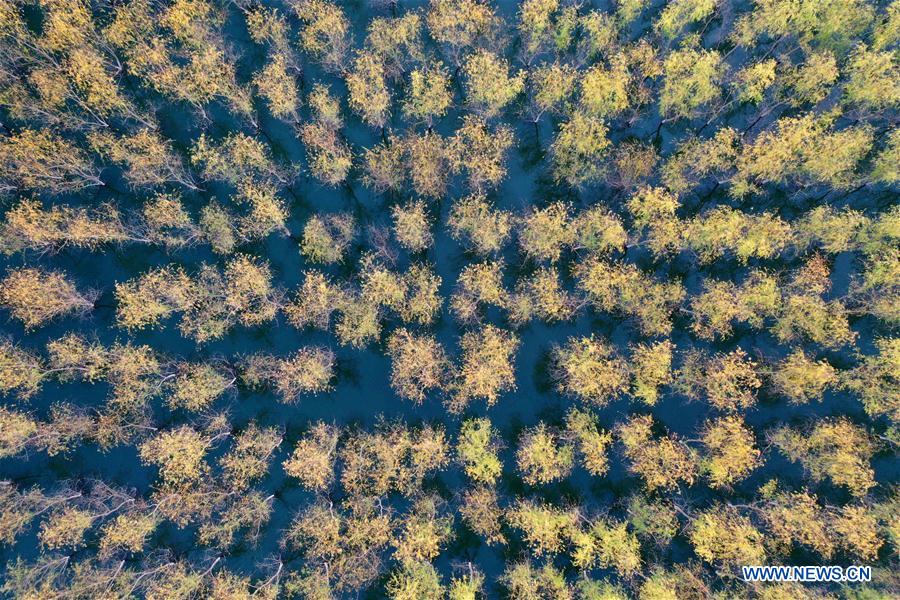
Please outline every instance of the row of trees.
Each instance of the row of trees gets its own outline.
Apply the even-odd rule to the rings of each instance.
[[[40,3],[49,26],[37,36],[14,5],[6,8],[4,60],[28,75],[18,78],[9,73],[3,103],[16,119],[31,124],[84,132],[85,148],[60,134],[30,126],[3,138],[0,148],[5,185],[59,194],[105,183],[87,150],[124,167],[126,179],[137,187],[177,185],[196,191],[198,184],[170,143],[160,135],[150,107],[125,88],[128,79],[167,101],[187,103],[203,114],[211,101],[221,102],[256,127],[255,94],[275,116],[295,123],[307,150],[310,173],[331,186],[346,181],[354,160],[367,170],[367,180],[376,191],[403,190],[408,177],[417,195],[443,197],[450,173],[462,170],[475,191],[493,187],[505,176],[504,157],[514,140],[511,128],[487,123],[515,105],[524,120],[536,123],[547,113],[563,120],[548,150],[554,177],[575,187],[603,180],[630,185],[646,181],[659,159],[651,145],[625,144],[616,150],[607,136],[610,121],[631,124],[656,103],[664,124],[707,115],[706,125],[748,104],[762,117],[819,105],[835,89],[858,124],[834,130],[840,111],[813,111],[783,117],[757,136],[725,126],[708,139],[689,134],[662,166],[665,184],[683,194],[712,176],[739,199],[771,185],[824,185],[837,190],[897,181],[898,139],[881,113],[898,105],[897,66],[890,49],[896,44],[896,9],[879,18],[861,1],[849,8],[854,31],[838,33],[836,8],[789,8],[777,17],[763,4],[754,11],[767,15],[760,19],[741,16],[737,33],[707,50],[698,36],[683,31],[717,16],[715,2],[680,2],[677,9],[661,13],[653,34],[632,42],[627,30],[637,13],[610,14],[536,0],[523,5],[516,28],[520,38],[518,71],[504,57],[504,23],[488,5],[472,0],[434,0],[425,12],[372,20],[361,49],[351,52],[350,25],[344,10],[330,1],[300,0],[290,3],[300,29],[278,10],[241,5],[250,37],[266,49],[267,61],[246,85],[239,82],[223,29],[227,11],[204,0],[183,0],[164,7],[141,1],[96,11],[80,1],[70,11],[51,1]],[[395,136],[357,156],[342,136],[341,104],[325,84],[313,84],[305,100],[311,119],[300,118],[302,61],[298,48],[309,58],[341,76],[347,89],[347,104],[366,124],[383,129],[390,124],[393,84],[403,82],[402,115],[430,129]],[[285,186],[297,169],[278,167],[257,139],[230,133],[219,148],[202,136],[190,151],[190,160],[207,180],[266,175]],[[462,106],[471,112],[451,138],[445,138],[429,128],[454,106],[455,86],[463,90]],[[789,33],[824,31],[834,32],[834,40],[817,33],[801,34],[794,47],[783,42]],[[727,59],[737,47],[746,53],[744,66],[732,67]],[[867,34],[878,40],[869,45],[851,41]],[[215,168],[226,155],[232,163],[225,171]]]
[[[454,443],[440,426],[382,422],[371,430],[345,429],[323,422],[311,423],[282,464],[285,474],[318,497],[299,512],[285,532],[275,574],[261,584],[242,579],[241,589],[293,590],[301,595],[347,593],[369,586],[391,568],[386,590],[394,598],[437,598],[442,579],[431,564],[454,540],[456,516],[486,544],[503,546],[519,539],[536,560],[564,556],[569,567],[587,574],[596,566],[611,570],[622,583],[644,595],[649,578],[639,576],[646,563],[658,561],[677,538],[687,540],[700,560],[718,567],[764,563],[803,549],[832,561],[837,555],[870,562],[887,543],[896,544],[896,497],[876,502],[867,493],[874,481],[842,480],[849,475],[864,475],[875,443],[864,430],[844,419],[816,423],[804,432],[782,427],[771,432],[770,441],[807,469],[811,484],[826,478],[849,487],[856,501],[835,507],[811,491],[769,479],[747,503],[715,502],[702,508],[684,492],[700,474],[714,487],[728,488],[747,476],[761,461],[752,434],[738,417],[723,417],[706,423],[697,441],[656,434],[652,417],[638,414],[617,425],[613,434],[600,429],[593,413],[572,409],[559,430],[542,422],[521,432],[514,459],[520,479],[531,486],[544,486],[567,476],[577,463],[597,477],[607,473],[607,448],[617,439],[629,471],[641,477],[646,491],[636,492],[615,509],[548,502],[529,495],[506,497],[499,491],[507,480],[499,432],[487,417],[464,420]],[[151,598],[157,586],[174,585],[171,577],[184,577],[183,598],[204,586],[220,586],[228,571],[213,573],[220,556],[202,573],[148,552],[164,521],[194,528],[197,544],[226,551],[237,543],[253,544],[280,501],[277,494],[264,495],[251,486],[266,475],[283,441],[283,431],[250,423],[237,431],[222,414],[215,414],[190,424],[148,432],[137,445],[141,461],[158,469],[153,495],[146,499],[96,480],[74,481],[51,490],[0,483],[0,521],[6,524],[2,542],[11,543],[29,527],[37,527],[40,546],[48,553],[36,562],[10,565],[5,589],[16,594],[47,593],[58,586],[74,598],[90,573],[97,586],[144,591]],[[518,587],[541,587],[553,562],[547,562],[542,575],[528,562],[511,564],[502,580],[515,598]],[[450,597],[476,598],[485,580],[471,564],[450,582]],[[450,498],[438,494],[430,483],[450,468],[460,468],[469,484]],[[96,547],[96,560],[74,562],[73,552],[85,546]],[[304,568],[282,577],[283,563],[298,558]],[[623,588],[597,581],[592,584],[624,598]],[[127,558],[143,554],[148,557],[137,571]],[[561,589],[569,589],[559,572],[554,578]],[[6,410],[4,424],[16,417]]]
[[[601,312],[621,314],[632,319],[644,335],[668,335],[677,312],[690,316],[692,332],[702,339],[728,338],[737,323],[757,329],[771,322],[771,332],[782,342],[806,340],[835,349],[854,340],[848,319],[870,314],[890,325],[896,322],[897,285],[893,277],[898,257],[896,250],[885,246],[865,260],[863,269],[842,298],[831,295],[831,265],[825,256],[815,252],[785,277],[762,267],[743,273],[738,282],[707,277],[697,295],[689,295],[677,280],[662,280],[627,262],[593,254],[575,260],[572,267],[576,290],[569,291],[557,266],[541,267],[507,287],[502,259],[470,263],[461,270],[449,302],[450,312],[463,324],[479,323],[487,306],[503,309],[511,325],[520,327],[532,320],[551,322],[571,320],[586,303]],[[297,327],[314,325],[327,330],[329,319],[321,310],[342,314],[336,329],[341,342],[358,346],[378,337],[382,312],[393,312],[405,323],[432,324],[444,304],[438,292],[442,280],[426,262],[416,262],[403,271],[392,265],[391,255],[363,253],[356,278],[336,281],[318,270],[308,270],[292,301],[275,286],[269,264],[245,254],[234,254],[222,269],[204,264],[192,275],[176,264],[148,271],[134,279],[116,284],[117,321],[126,330],[152,326],[177,313],[184,313],[181,332],[200,343],[223,336],[234,325],[256,326],[271,320],[282,309]],[[79,289],[64,272],[37,267],[10,268],[0,284],[0,303],[29,330],[66,314],[90,313],[99,292]],[[324,263],[339,259],[351,239],[345,217],[311,218],[302,238],[301,252]],[[362,338],[355,340],[342,323],[363,318],[371,322]]]
[[[896,420],[897,339],[876,340],[876,353],[859,356],[855,367],[840,369],[797,345],[786,357],[759,363],[741,350],[712,353],[689,347],[678,352],[670,341],[631,345],[627,357],[600,336],[573,337],[552,351],[549,369],[559,391],[589,405],[602,406],[624,395],[653,407],[666,388],[706,403],[722,412],[742,412],[756,404],[757,391],[764,383],[769,394],[799,404],[822,400],[826,390],[849,390],[859,397],[868,415]],[[3,391],[26,398],[38,392],[46,379],[107,379],[115,387],[119,384],[142,405],[149,397],[142,389],[155,387],[139,380],[158,378],[175,386],[174,394],[191,400],[194,409],[205,408],[228,387],[221,382],[240,376],[248,385],[268,385],[286,402],[295,401],[300,395],[328,390],[333,376],[335,356],[331,350],[309,346],[284,359],[262,354],[239,360],[236,368],[221,360],[185,367],[184,361],[162,359],[150,347],[118,343],[108,348],[73,334],[48,343],[48,360],[5,340],[0,347],[6,368],[0,382]],[[489,324],[468,331],[460,338],[461,358],[457,365],[434,336],[400,327],[387,337],[387,353],[391,360],[390,384],[399,397],[419,403],[444,394],[451,409],[460,412],[475,398],[494,404],[502,393],[516,389],[515,358],[520,342],[516,334]],[[208,301],[218,309],[184,317],[182,328],[198,323],[211,328],[234,322],[252,322],[261,314],[251,308],[258,297],[248,294],[249,300],[240,303],[226,294],[220,302]],[[340,340],[344,331],[349,344],[379,332],[377,315],[344,312],[335,329]],[[323,299],[313,315],[294,304],[287,307],[289,318],[297,324],[296,310],[307,324],[327,325],[332,310],[347,310],[334,305],[335,296]],[[160,318],[170,313],[166,303],[147,304],[145,297],[136,297],[134,311]],[[851,330],[832,326],[818,330],[827,349],[842,331],[853,341]],[[795,318],[786,323],[802,332],[806,323]],[[796,309],[807,316],[816,305],[807,303]],[[775,327],[776,336],[786,324],[780,320]],[[48,310],[53,306],[43,301],[39,306]],[[160,281],[147,281],[160,289]],[[200,311],[193,303],[189,311]],[[319,282],[328,290],[325,278]]]
[[[662,188],[642,187],[626,201],[629,222],[599,203],[575,213],[570,205],[559,201],[542,208],[534,207],[519,215],[495,208],[484,194],[467,195],[452,204],[445,224],[452,237],[474,256],[489,257],[502,253],[515,233],[522,258],[539,264],[556,263],[569,252],[578,256],[609,255],[634,247],[644,247],[660,260],[686,251],[702,266],[728,257],[744,264],[802,255],[814,250],[825,253],[858,252],[870,260],[867,271],[895,259],[897,210],[888,210],[872,218],[851,208],[818,207],[791,223],[771,212],[752,214],[720,205],[693,218],[678,218],[679,198]],[[5,213],[0,231],[0,246],[5,254],[57,252],[65,248],[99,249],[114,244],[144,243],[175,250],[206,242],[217,252],[229,253],[239,244],[257,240],[273,233],[289,236],[287,208],[274,189],[263,186],[240,187],[234,199],[236,210],[213,201],[203,207],[195,220],[180,196],[161,193],[145,203],[139,211],[123,214],[115,206],[83,207],[58,204],[46,209],[38,199],[25,199]],[[307,262],[327,265],[345,260],[353,242],[359,238],[359,226],[352,214],[342,212],[309,217],[298,237],[300,250]],[[433,246],[434,213],[422,200],[392,206],[392,232],[397,244],[414,255]]]

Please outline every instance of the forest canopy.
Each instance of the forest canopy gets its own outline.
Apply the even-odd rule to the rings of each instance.
[[[0,0],[0,580],[0,597],[20,600],[194,600],[385,598],[396,600],[707,600],[886,600],[900,597],[900,337],[900,0]],[[871,565],[872,581],[810,584],[743,582],[741,565]]]

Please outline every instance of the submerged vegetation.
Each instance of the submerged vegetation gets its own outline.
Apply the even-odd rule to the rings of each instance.
[[[331,598],[570,600],[884,599],[900,597],[900,496],[896,455],[900,438],[900,129],[900,2],[896,0],[526,0],[517,4],[484,0],[231,0],[0,0],[0,350],[0,595],[21,600]],[[872,565],[868,583],[744,583],[740,565]]]

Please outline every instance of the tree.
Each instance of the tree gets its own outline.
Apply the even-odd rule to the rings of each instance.
[[[382,61],[390,78],[396,80],[410,65],[424,61],[424,54],[422,37],[423,23],[422,16],[416,12],[409,12],[400,17],[386,18],[382,17],[373,19],[369,24],[365,43]]]
[[[706,451],[706,457],[701,461],[700,468],[707,476],[712,486],[717,488],[728,487],[747,477],[760,463],[760,452],[756,447],[753,433],[738,416],[726,416],[706,423],[700,435]]]
[[[636,188],[647,183],[655,173],[659,157],[655,148],[651,145],[636,141],[624,141],[613,149],[612,160],[613,167],[607,174],[607,182],[614,187],[628,190]]]
[[[117,321],[120,326],[130,329],[137,329],[149,326],[154,326],[178,312],[188,311],[192,306],[196,297],[198,285],[181,268],[169,266],[156,269],[144,273],[135,280],[116,283],[115,294],[117,302]]]
[[[431,394],[441,392],[449,382],[450,363],[443,348],[433,336],[411,334],[406,328],[401,328],[393,333],[388,340],[387,350],[392,362],[390,379],[392,388],[401,397],[420,404]]]
[[[808,104],[815,104],[826,98],[839,76],[839,71],[836,59],[832,52],[825,50],[810,53],[803,64],[789,70],[785,76],[787,89],[785,95],[788,102],[798,107]]]
[[[526,430],[520,437],[516,455],[517,466],[522,474],[523,481],[530,485],[546,484],[567,477],[570,473],[574,464],[574,450],[572,446],[561,442],[560,436],[549,429],[545,423],[541,422],[534,427]]]
[[[608,471],[607,451],[613,440],[612,434],[601,429],[598,424],[596,416],[591,413],[577,409],[571,409],[566,416],[566,428],[564,436],[574,445],[585,469],[593,476],[602,476]]]
[[[552,371],[553,376],[560,391],[597,406],[603,406],[628,389],[628,370],[627,363],[616,355],[612,347],[596,336],[579,338],[571,338],[566,345],[555,350]]]
[[[685,233],[683,225],[675,215],[680,205],[677,196],[669,192],[665,188],[642,186],[629,199],[626,205],[634,220],[638,232],[646,231],[646,242],[653,253],[660,257],[678,250],[682,247]]]
[[[785,117],[778,120],[773,128],[758,135],[752,143],[745,144],[737,159],[737,171],[731,179],[731,194],[735,197],[742,197],[749,193],[760,193],[762,183],[784,184],[792,180],[814,183],[822,183],[841,189],[853,188],[857,177],[855,170],[858,163],[872,147],[872,131],[865,126],[850,127],[836,132],[832,131],[835,114],[819,116],[810,113],[795,117]]]
[[[163,138],[155,131],[145,128],[132,135],[116,136],[108,132],[92,132],[87,138],[92,149],[105,158],[124,165],[125,177],[134,188],[161,186],[170,183],[177,184],[196,191],[198,187],[169,140]]]
[[[379,58],[368,52],[361,52],[354,60],[352,69],[346,77],[350,106],[360,115],[364,122],[374,127],[384,127],[389,116],[391,99],[385,79],[385,67]]]
[[[575,313],[578,303],[561,285],[558,272],[555,267],[539,269],[526,279],[520,280],[515,293],[511,295],[509,303],[510,309],[510,321],[516,325],[523,325],[533,318],[537,318],[547,322],[564,321],[569,320]]]
[[[490,485],[495,483],[502,473],[503,463],[499,456],[499,452],[502,446],[499,437],[488,418],[473,418],[463,422],[460,429],[456,451],[458,460],[462,465],[467,476],[477,483]]]
[[[500,329],[492,325],[487,325],[478,330],[465,333],[459,341],[463,354],[454,396],[450,402],[450,409],[460,413],[473,398],[484,398],[489,406],[495,404],[501,393],[515,390],[514,356],[519,344],[518,338],[511,333]]]
[[[77,288],[65,274],[59,271],[50,271],[39,268],[22,267],[22,268],[8,270],[5,278],[0,281],[0,304],[9,311],[10,315],[22,322],[28,330],[41,325],[51,320],[68,314],[85,315],[93,309],[98,293],[93,291],[81,292]]]
[[[61,205],[55,205],[45,209],[43,203],[37,199],[24,199],[5,213],[3,222],[0,226],[0,252],[7,254],[29,250],[41,253],[57,251],[67,247],[94,249],[104,244],[129,240],[131,236],[122,221],[119,211],[113,205],[102,205],[94,209]]]
[[[756,364],[748,358],[744,350],[738,349],[726,354],[717,354],[708,358],[695,351],[687,355],[679,375],[681,387],[688,397],[698,400],[702,398],[707,399],[715,409],[730,412],[742,412],[756,403],[756,391],[763,384],[756,373]]]
[[[45,378],[48,374],[47,369],[41,357],[35,353],[20,347],[7,339],[0,339],[0,363],[4,367],[0,373],[0,393],[7,394],[15,393],[20,399],[27,399],[39,391]]]
[[[505,211],[493,209],[484,194],[477,192],[457,201],[452,207],[447,222],[452,237],[462,242],[476,253],[483,256],[498,252],[502,249],[512,230],[512,215]]]
[[[439,292],[442,281],[441,277],[436,274],[433,267],[422,263],[415,263],[403,275],[402,285],[406,288],[405,298],[398,311],[401,319],[407,323],[423,325],[430,325],[434,323],[441,310],[443,299]]]
[[[490,545],[507,543],[501,527],[503,511],[499,504],[499,498],[496,488],[488,486],[476,486],[465,491],[462,495],[459,511],[463,520],[469,528],[483,539],[486,544]]]
[[[603,568],[614,568],[623,578],[632,578],[639,570],[641,565],[640,542],[633,532],[628,531],[627,524],[603,518],[598,518],[592,523],[587,531],[577,531],[572,537],[576,549],[573,556],[573,562],[582,569],[587,569],[598,563]]]
[[[539,569],[534,567],[531,562],[526,561],[508,565],[500,580],[506,589],[511,600],[530,600],[536,598],[546,598],[554,600],[572,600],[573,595],[563,573],[555,568],[552,563],[544,563]]]
[[[237,195],[232,198],[234,202],[246,208],[246,214],[240,216],[237,223],[239,235],[242,241],[249,241],[263,239],[273,232],[277,232],[284,236],[290,234],[285,224],[290,215],[282,199],[277,196],[277,189],[273,185],[266,183],[259,184],[251,181],[244,181],[239,186]]]
[[[300,126],[300,137],[306,148],[311,172],[317,179],[329,185],[336,186],[345,181],[352,165],[352,156],[350,147],[341,138],[337,130],[320,121],[317,121]]]
[[[776,392],[788,398],[791,403],[803,404],[814,400],[821,401],[824,393],[827,388],[835,386],[838,382],[838,373],[826,360],[815,360],[807,356],[802,349],[797,348],[775,367],[771,375],[771,380]]]
[[[628,520],[634,532],[639,538],[652,540],[657,546],[666,547],[678,533],[680,529],[680,524],[678,520],[676,511],[671,502],[661,499],[649,497],[636,492],[629,500],[627,507]]]
[[[555,62],[548,64],[542,64],[531,69],[527,73],[525,91],[528,96],[529,105],[527,109],[529,116],[534,123],[538,123],[545,113],[559,113],[576,90],[578,71],[572,66]]]
[[[265,99],[272,114],[277,118],[293,121],[297,121],[300,102],[299,95],[294,77],[290,70],[292,66],[288,57],[279,52],[274,54],[269,62],[257,72],[253,79],[253,83],[257,90],[257,93]]]
[[[167,378],[168,397],[167,403],[171,409],[182,408],[194,412],[199,412],[207,409],[221,396],[232,387],[237,379],[230,372],[224,373],[211,364],[201,362],[197,363],[182,362],[177,365],[172,378]]]
[[[417,499],[408,512],[401,518],[400,531],[393,543],[395,550],[394,556],[403,563],[413,563],[435,559],[440,553],[443,546],[453,537],[453,515],[446,513],[446,508],[439,497],[432,495],[426,495]]]
[[[675,151],[662,166],[662,180],[666,188],[677,194],[683,194],[698,185],[703,178],[711,176],[720,177],[733,169],[738,155],[740,138],[736,129],[724,127],[717,130],[711,138],[704,140],[691,136],[680,143]]]
[[[309,219],[304,227],[300,248],[302,255],[312,262],[330,264],[341,261],[355,236],[356,225],[353,216],[348,213],[335,213],[323,217],[316,214]]]
[[[806,4],[806,3],[785,7],[778,4],[763,2],[754,2],[755,8],[751,13],[743,16],[736,25],[734,35],[739,43],[752,44],[763,32],[774,39],[784,35],[793,35],[799,38],[803,46],[824,47],[838,51],[847,49],[850,43],[869,27],[873,18],[873,8],[857,0],[845,3],[829,1]]]
[[[563,549],[570,529],[577,525],[579,515],[575,509],[566,510],[547,504],[540,504],[527,500],[519,500],[516,505],[507,510],[506,518],[512,527],[520,530],[525,541],[531,548],[533,555],[538,557],[560,553]]]
[[[208,473],[209,466],[204,459],[213,442],[211,438],[185,424],[174,429],[160,432],[140,445],[140,457],[143,463],[157,466],[163,483],[172,486],[178,486],[195,482]]]
[[[419,195],[434,199],[442,199],[446,191],[448,174],[452,165],[452,155],[451,148],[445,139],[435,132],[429,131],[421,135],[417,135],[411,132],[404,138],[404,145],[408,161],[409,173],[413,189]]]
[[[234,444],[230,451],[219,460],[219,464],[222,469],[225,481],[232,491],[247,490],[251,482],[264,476],[268,471],[270,460],[282,441],[282,433],[274,427],[260,427],[251,421],[245,429],[234,437]]]
[[[502,278],[503,263],[496,261],[488,261],[468,265],[460,272],[456,289],[451,297],[450,305],[451,309],[460,320],[464,322],[478,321],[479,311],[485,305],[491,305],[506,309],[508,300],[508,293],[504,286]]]
[[[727,207],[719,206],[689,221],[684,228],[684,244],[694,252],[701,262],[708,263],[717,260],[728,253],[733,253],[741,263],[747,264],[750,258],[769,259],[776,257],[791,245],[792,231],[790,225],[778,216],[766,212],[756,215],[749,215]]]
[[[198,224],[203,237],[217,254],[230,254],[237,243],[237,239],[233,221],[233,215],[225,208],[213,201],[202,208]]]
[[[760,104],[763,100],[767,89],[776,82],[776,61],[772,58],[749,65],[737,72],[732,83],[736,93],[736,98],[739,102]]]
[[[628,233],[619,217],[602,205],[596,205],[582,211],[573,219],[571,226],[575,231],[575,237],[573,248],[597,254],[603,254],[618,250],[623,250],[626,246]]]
[[[710,340],[724,338],[733,334],[733,322],[743,322],[755,328],[762,328],[767,318],[776,315],[782,304],[782,295],[780,283],[775,277],[761,270],[752,270],[739,286],[727,281],[717,281],[708,279],[703,282],[703,291],[691,300],[691,311],[693,318],[692,329],[699,338]]]
[[[870,50],[863,44],[854,49],[850,55],[846,70],[849,79],[844,90],[847,101],[869,109],[882,109],[900,105],[900,87],[897,83],[900,71],[893,54],[885,51],[881,52]]]
[[[587,114],[602,119],[616,117],[630,107],[630,102],[628,86],[630,77],[625,62],[621,60],[615,60],[610,68],[606,68],[601,64],[596,64],[583,73],[579,86],[580,90],[579,101],[580,108]]]
[[[430,0],[426,20],[431,36],[441,45],[453,64],[459,66],[465,52],[473,48],[492,44],[502,23],[490,5],[479,0]]]
[[[202,238],[202,232],[194,223],[184,206],[182,200],[179,196],[168,194],[159,194],[145,203],[142,209],[143,227],[142,235],[153,243],[160,244],[167,248],[180,248],[191,245]]]
[[[450,76],[442,62],[438,60],[433,63],[427,63],[411,72],[408,96],[403,100],[403,112],[411,119],[424,122],[430,126],[438,119],[442,118],[452,105],[453,99]]]
[[[315,59],[321,62],[326,69],[336,71],[342,67],[351,42],[350,35],[351,24],[341,8],[328,0],[295,0],[289,4],[297,16],[303,23],[299,33],[299,46]]]
[[[819,504],[816,496],[805,491],[795,492],[777,490],[777,482],[773,481],[762,490],[765,500],[759,511],[771,540],[770,544],[778,554],[789,554],[795,544],[812,549],[825,558],[831,558],[835,550],[835,543],[826,512]]]
[[[324,330],[328,330],[333,312],[344,303],[344,292],[324,274],[314,270],[309,270],[304,273],[303,282],[292,299],[282,307],[290,323],[299,329],[309,326]]]
[[[603,311],[621,313],[635,318],[641,331],[646,335],[666,335],[672,330],[671,314],[685,296],[684,287],[677,281],[660,282],[646,275],[633,264],[625,263],[614,263],[595,256],[590,256],[573,265],[573,271],[579,288],[585,292],[589,301],[598,309]]]
[[[394,223],[394,234],[401,246],[411,252],[421,252],[433,244],[433,237],[430,230],[432,225],[425,203],[420,200],[410,202],[404,206],[398,205],[394,206],[391,211]]]
[[[874,472],[869,465],[869,461],[876,448],[875,442],[866,430],[852,423],[846,418],[825,420],[805,430],[799,430],[786,427],[777,428],[769,432],[767,436],[769,441],[781,450],[786,457],[795,462],[800,462],[808,473],[812,481],[819,482],[828,477],[836,485],[844,485],[855,496],[863,496],[875,485]]]
[[[847,505],[838,510],[833,516],[832,526],[840,546],[853,555],[863,560],[871,561],[877,559],[878,552],[884,543],[879,534],[879,524],[874,514],[868,507],[860,505]]]
[[[378,193],[392,192],[396,193],[401,191],[405,186],[407,177],[405,159],[406,148],[403,141],[393,136],[388,136],[387,143],[383,142],[365,151],[363,158],[364,165],[363,183]]]
[[[652,430],[654,425],[652,417],[648,415],[632,416],[617,426],[616,433],[624,448],[624,453],[629,463],[629,471],[639,475],[643,478],[648,489],[652,491],[659,489],[676,489],[681,481],[691,486],[695,478],[697,469],[695,453],[672,435],[654,438]]]
[[[267,146],[257,139],[242,133],[230,133],[218,142],[210,140],[204,132],[195,142],[190,153],[191,164],[199,168],[205,180],[221,180],[236,185],[246,180],[255,178],[264,180],[269,179],[282,183],[287,181],[288,176],[273,159]]]
[[[525,82],[525,74],[521,72],[511,75],[509,65],[505,59],[490,51],[481,49],[474,52],[467,57],[462,67],[462,71],[465,76],[465,87],[467,103],[478,113],[486,118],[496,117],[524,90]]]
[[[496,187],[506,175],[505,156],[514,141],[514,135],[510,128],[502,126],[489,130],[485,122],[477,117],[468,116],[463,119],[463,124],[456,132],[451,142],[451,151],[454,169],[458,171],[466,171],[470,188],[475,190]]]
[[[136,509],[118,515],[103,525],[101,532],[101,538],[99,544],[99,558],[107,558],[122,553],[139,553],[143,551],[148,541],[161,522],[155,514]]]
[[[721,93],[720,84],[725,72],[722,57],[717,51],[685,47],[670,53],[663,63],[663,84],[660,94],[660,115],[669,118],[692,117],[703,107],[718,99]]]
[[[690,527],[690,539],[696,554],[705,561],[711,563],[719,561],[739,565],[756,565],[764,563],[765,553],[762,534],[754,527],[748,518],[740,514],[737,510],[726,505],[720,505],[703,512],[694,518]]]
[[[608,129],[601,119],[578,112],[574,112],[570,119],[562,124],[549,150],[553,165],[554,176],[557,180],[564,181],[575,188],[601,180],[605,172],[604,160],[611,144],[607,137]]]
[[[287,474],[300,480],[302,486],[316,492],[325,492],[330,488],[335,478],[334,465],[341,430],[337,427],[320,421],[313,424],[302,438],[298,441],[290,458],[283,463],[284,470]]]
[[[485,577],[468,562],[468,573],[453,577],[448,592],[448,600],[475,600],[482,597]]]
[[[410,562],[406,561],[398,570],[393,572],[386,585],[386,590],[391,600],[412,600],[416,599],[431,600],[438,600],[444,597],[445,591],[441,583],[437,570],[429,562]]]
[[[675,0],[664,8],[654,25],[666,38],[671,39],[675,38],[688,26],[697,22],[706,20],[715,13],[717,6],[715,0]]]
[[[559,260],[564,249],[570,246],[574,242],[575,231],[570,221],[571,207],[561,202],[556,202],[542,209],[533,209],[527,214],[521,218],[518,236],[520,246],[526,257],[538,261],[544,261],[555,262]]]
[[[35,190],[52,194],[62,194],[105,185],[88,156],[75,145],[63,138],[48,131],[38,131],[31,129],[25,129],[15,134],[4,136],[0,142],[0,189],[11,191],[22,188]]]
[[[283,402],[292,403],[298,401],[301,394],[315,394],[329,391],[334,374],[335,355],[331,350],[321,347],[305,347],[296,352],[292,357],[280,358],[259,354],[248,357],[241,370],[241,378],[250,386],[267,386],[273,389]]]
[[[559,7],[559,0],[529,0],[523,3],[519,11],[518,28],[523,45],[522,52],[525,58],[525,63],[529,62],[547,46],[552,46],[553,36],[553,18]]]
[[[631,363],[632,379],[631,392],[632,396],[651,406],[657,403],[660,394],[660,387],[672,383],[673,377],[671,370],[672,366],[673,346],[672,342],[665,340],[650,345],[640,344],[632,348]]]
[[[900,338],[884,338],[874,341],[879,353],[862,357],[858,366],[852,369],[840,372],[837,377],[842,387],[851,391],[859,397],[867,413],[874,417],[885,415],[895,422],[900,421],[900,407],[898,403],[900,384]]]

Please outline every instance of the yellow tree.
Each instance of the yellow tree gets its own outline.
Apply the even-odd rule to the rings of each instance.
[[[563,123],[549,149],[555,177],[575,187],[601,180],[605,172],[604,159],[611,145],[607,137],[608,128],[601,119],[578,112],[574,112],[569,120]]]
[[[90,291],[82,293],[63,272],[37,268],[23,267],[9,270],[4,279],[0,280],[0,305],[9,311],[10,315],[22,322],[26,328],[30,329],[41,325],[52,319],[70,314],[83,315],[91,311],[99,293]]]
[[[837,485],[845,485],[854,496],[864,496],[875,485],[874,472],[869,462],[877,447],[875,441],[865,429],[854,424],[845,418],[825,420],[802,430],[782,426],[767,433],[768,440],[783,452],[790,460],[801,463],[813,482],[819,482],[827,478]]]
[[[105,185],[87,154],[71,142],[49,131],[39,131],[31,129],[24,129],[17,133],[0,138],[0,189],[7,191],[24,188],[55,194],[74,192],[87,188]]]
[[[474,110],[486,118],[498,116],[524,89],[525,81],[525,73],[510,74],[510,68],[508,62],[503,58],[487,50],[478,50],[468,56],[462,68],[465,79],[466,101]]]
[[[391,373],[390,378],[391,386],[400,397],[420,404],[429,396],[441,392],[450,381],[450,363],[442,346],[434,337],[426,335],[416,335],[403,328],[392,333],[387,343],[388,354],[391,359]]]
[[[463,354],[453,397],[449,406],[454,412],[461,412],[472,399],[481,398],[485,399],[489,405],[493,405],[502,393],[515,390],[514,356],[520,342],[513,334],[491,325],[487,325],[478,330],[465,333],[460,341]]]
[[[564,442],[558,434],[550,430],[545,423],[541,422],[535,426],[524,431],[520,437],[516,455],[517,466],[522,475],[523,481],[531,485],[542,485],[563,479],[569,475],[574,465],[574,448]]]
[[[696,476],[697,468],[695,452],[672,435],[657,437],[653,435],[654,421],[650,415],[641,415],[632,417],[616,426],[616,433],[624,448],[624,453],[629,465],[628,470],[642,477],[648,490],[667,489],[676,489],[681,482],[691,486]]]

